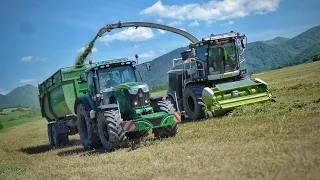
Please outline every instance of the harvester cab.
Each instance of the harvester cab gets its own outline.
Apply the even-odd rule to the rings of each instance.
[[[200,119],[206,117],[210,117],[222,114],[238,106],[271,100],[271,94],[265,82],[259,79],[255,79],[248,77],[244,62],[243,54],[246,48],[244,40],[246,40],[246,36],[236,32],[231,31],[230,33],[219,34],[204,38],[200,41],[194,44],[190,44],[189,49],[181,53],[181,57],[173,59],[173,68],[169,72],[167,98],[173,102],[179,102],[175,106],[179,110],[184,112],[191,119]]]
[[[176,112],[171,102],[166,100],[161,97],[150,97],[149,88],[147,84],[137,80],[136,71],[136,61],[130,61],[124,57],[123,59],[111,60],[95,63],[91,63],[90,67],[82,74],[80,79],[88,84],[88,92],[83,96],[78,98],[75,104],[77,119],[77,127],[82,142],[85,147],[96,147],[101,144],[106,150],[114,149],[120,146],[125,146],[129,139],[141,138],[148,135],[148,131],[152,129],[153,134],[157,137],[163,138],[168,137],[172,137],[176,135],[178,127],[178,122],[180,122],[180,113]],[[150,64],[146,63],[147,70],[150,70]]]

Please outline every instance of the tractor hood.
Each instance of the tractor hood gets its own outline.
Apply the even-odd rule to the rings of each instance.
[[[149,92],[149,88],[147,84],[142,82],[132,82],[128,83],[123,83],[116,86],[114,87],[117,89],[127,89],[129,93],[133,95],[137,94],[139,89],[140,89],[145,93]]]

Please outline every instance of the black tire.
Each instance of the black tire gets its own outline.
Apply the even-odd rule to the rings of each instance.
[[[129,142],[125,134],[126,133],[122,131],[121,123],[122,121],[119,110],[108,110],[110,111],[100,112],[97,114],[98,126],[98,130],[101,141],[101,143],[104,149],[108,151],[112,151],[116,149],[118,149],[122,147],[127,147]]]
[[[51,146],[55,146],[52,134],[52,126],[53,128],[52,124],[48,124],[47,126],[48,134],[48,139]]]
[[[160,138],[165,138],[172,137],[176,136],[178,127],[178,124],[175,124],[167,126],[164,127],[154,128],[152,131],[155,137]],[[164,112],[172,114],[176,111],[175,110],[174,105],[169,101],[165,100],[165,101],[162,100],[157,102],[157,106],[155,108],[154,106],[154,111],[157,112]]]
[[[53,124],[48,124],[48,135],[49,141],[51,146],[56,147],[67,145],[69,144],[69,140],[68,133],[62,133],[58,134],[55,127],[55,123],[51,123]]]
[[[202,110],[202,106],[197,103],[200,102],[201,102],[202,91],[204,87],[203,85],[196,84],[192,84],[190,85],[189,85],[185,88],[183,98],[183,103],[184,109],[189,119],[193,120],[200,119],[201,119],[205,117],[205,112]]]
[[[177,107],[175,101],[171,95],[169,95],[166,100],[169,101],[170,101],[171,104],[173,104],[173,107],[175,111],[177,111]],[[180,107],[179,106],[179,108],[180,108]]]
[[[98,132],[97,123],[98,122],[94,119],[91,120],[89,116],[89,112],[87,111],[86,110],[84,105],[83,104],[79,104],[77,107],[77,127],[80,137],[82,144],[85,148],[97,148],[101,147],[101,144]]]

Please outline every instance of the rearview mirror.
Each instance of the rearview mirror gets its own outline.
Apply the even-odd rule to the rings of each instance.
[[[149,72],[151,70],[151,66],[150,63],[146,63],[146,68]]]

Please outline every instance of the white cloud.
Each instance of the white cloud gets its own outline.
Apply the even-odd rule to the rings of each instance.
[[[77,50],[78,53],[83,52],[84,52],[85,48],[87,48],[87,46],[85,47],[83,47]],[[92,52],[98,52],[98,49],[93,47],[92,50]]]
[[[129,28],[119,32],[115,33],[111,35],[106,35],[103,37],[102,37],[101,41],[106,43],[107,44],[112,41],[114,40],[131,41],[142,41],[150,39],[154,37],[155,36],[153,32],[150,28],[141,27],[137,28],[137,29],[133,27],[129,27]]]
[[[33,60],[34,59],[33,56],[24,56],[26,57],[22,57],[21,60],[23,62],[29,62]]]
[[[217,22],[213,20],[209,20],[205,22],[210,25]]]
[[[173,21],[169,23],[168,22],[168,26],[173,26],[182,25],[183,23],[181,20],[179,21]]]
[[[145,53],[140,54],[139,57],[140,58],[152,58],[156,56],[156,55],[155,51],[151,51],[153,50],[149,51]]]
[[[155,20],[159,23],[162,23],[163,21],[163,20],[159,18],[160,19]]]
[[[35,79],[22,79],[21,78],[20,83],[27,83],[35,81]]]
[[[159,33],[161,34],[165,34],[167,32],[164,30],[158,29]]]
[[[136,49],[140,47],[140,45],[138,44],[136,45],[135,45],[132,47]]]
[[[162,49],[164,50],[155,50],[157,51],[151,50],[145,53],[139,54],[139,58],[154,58],[166,53],[166,50]]]
[[[158,51],[162,54],[165,54],[166,52],[166,50],[160,50]]]
[[[195,20],[187,25],[190,27],[197,26],[199,26],[199,24],[197,20]]]
[[[37,57],[33,56],[24,56],[26,57],[22,57],[20,60],[23,62],[39,61],[46,62],[44,61],[48,61],[47,60],[46,56],[45,58],[38,56]]]
[[[235,23],[231,20],[228,21],[224,23],[220,24],[220,26],[224,26],[233,25]]]
[[[199,4],[195,3],[194,4],[176,5],[163,5],[160,0],[151,6],[139,12],[142,14],[151,15],[162,17],[175,19],[180,20],[199,20],[204,21],[221,20],[225,20],[253,15],[260,14],[258,15],[264,14],[270,12],[276,11],[279,5],[280,0],[225,0],[218,1],[216,0],[212,0],[206,3]]]
[[[8,93],[9,93],[9,91],[2,89],[0,89],[0,94],[4,95]]]

